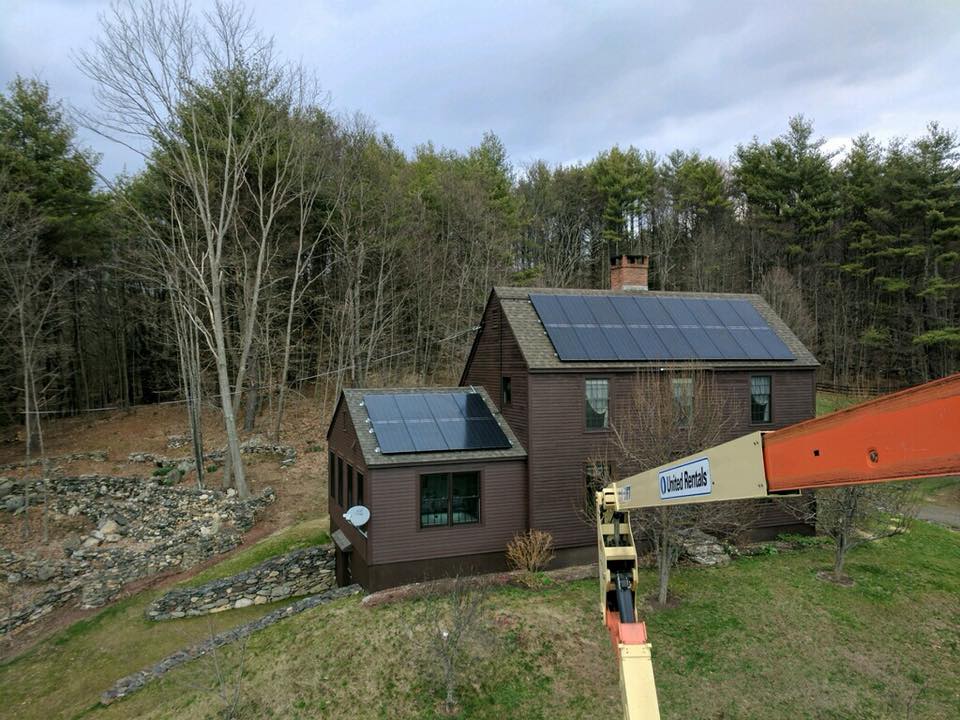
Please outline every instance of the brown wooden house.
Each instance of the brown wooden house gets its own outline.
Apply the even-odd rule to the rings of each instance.
[[[610,426],[623,411],[637,373],[695,366],[711,372],[732,416],[729,433],[731,438],[759,429],[776,429],[814,416],[816,359],[759,295],[646,292],[646,258],[631,256],[611,261],[612,290],[493,288],[460,381],[461,389],[477,390],[510,441],[509,449],[417,453],[385,455],[376,451],[376,438],[362,404],[363,391],[346,390],[338,403],[328,435],[331,467],[330,526],[344,554],[337,568],[343,582],[348,577],[372,589],[475,569],[491,570],[504,567],[504,547],[515,532],[533,527],[551,532],[555,540],[558,565],[595,560],[595,532],[582,520],[582,502],[590,469],[587,462],[610,444]],[[434,527],[423,522],[437,474],[462,470],[479,474],[479,522]],[[760,535],[799,529],[795,519],[767,503],[757,524]],[[353,503],[368,505],[372,515],[365,534],[342,520],[342,513]],[[639,298],[672,315],[658,320],[649,310],[644,318],[632,318],[629,298]],[[686,321],[683,312],[708,313],[738,307],[743,322],[705,317]],[[548,317],[550,307],[595,308],[587,318]],[[608,323],[597,318],[608,305],[621,314]],[[363,490],[344,498],[352,474],[355,489],[359,473]],[[394,392],[450,392],[420,389]],[[633,344],[617,347],[618,337]],[[755,342],[762,337],[769,353]]]
[[[329,507],[331,530],[337,549],[337,578],[340,585],[356,582],[368,589],[378,589],[434,577],[503,568],[503,550],[512,537],[526,527],[526,453],[510,426],[506,423],[483,388],[345,389],[336,406],[328,433]],[[505,447],[493,449],[463,449],[442,451],[384,453],[372,425],[368,404],[371,395],[382,398],[391,396],[417,398],[464,396],[480,401],[506,438]],[[372,518],[360,529],[343,520],[343,513],[356,504],[368,507]]]

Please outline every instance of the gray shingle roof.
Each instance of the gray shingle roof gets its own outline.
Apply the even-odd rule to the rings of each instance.
[[[530,294],[583,295],[637,295],[638,292],[603,290],[565,289],[514,287],[497,287],[492,291],[501,300],[504,316],[509,324],[531,371],[568,370],[629,369],[640,367],[690,366],[691,362],[656,362],[563,361],[559,359],[540,319],[529,298]],[[744,299],[750,301],[795,356],[793,360],[695,361],[698,367],[758,368],[779,368],[818,367],[818,361],[760,295],[751,294],[645,291],[645,294],[667,297]]]
[[[378,467],[404,465],[461,462],[481,460],[525,459],[527,453],[508,424],[482,387],[431,387],[427,388],[352,388],[343,390],[343,399],[354,425],[365,463],[369,467]],[[362,402],[364,394],[461,393],[474,392],[479,394],[511,444],[511,448],[490,450],[470,450],[438,452],[404,453],[384,455],[377,451],[377,440],[369,421],[369,416]]]

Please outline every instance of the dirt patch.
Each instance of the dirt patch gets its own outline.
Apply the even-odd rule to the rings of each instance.
[[[186,433],[186,420],[182,405],[139,406],[127,412],[114,411],[50,420],[45,425],[46,451],[51,457],[94,449],[107,451],[107,461],[78,460],[56,464],[61,474],[67,476],[94,474],[148,478],[156,470],[150,463],[131,463],[126,459],[131,452],[143,451],[169,456],[192,456],[191,445],[171,450],[167,445],[168,436]],[[292,392],[280,442],[290,445],[298,452],[295,464],[289,467],[281,467],[278,458],[251,454],[244,457],[251,490],[255,495],[268,486],[276,490],[277,500],[264,515],[263,522],[273,529],[302,520],[326,515],[326,447],[325,436],[329,410],[323,402]],[[32,549],[41,551],[40,533],[34,532],[26,543],[15,540],[19,519],[0,512],[0,546],[21,552]],[[204,445],[207,450],[222,447],[224,440],[219,411],[208,407],[203,414]],[[21,439],[0,445],[0,464],[20,462],[24,459]],[[41,478],[42,468],[33,466],[5,471],[1,475],[18,478]],[[269,411],[259,418],[254,433],[243,434],[241,440],[268,433],[273,424]],[[222,469],[218,463],[209,462],[217,468],[205,477],[207,487],[220,488],[222,483]],[[60,529],[51,527],[51,541],[61,540],[75,530],[67,523]],[[183,485],[193,486],[197,476],[190,471],[183,479]],[[31,520],[32,527],[40,527]]]
[[[679,607],[682,603],[682,597],[674,593],[668,593],[667,601],[663,603],[659,602],[657,594],[652,594],[644,598],[644,604],[649,610],[654,612],[660,610],[673,609]]]
[[[816,573],[817,578],[822,581],[845,587],[852,587],[855,583],[854,579],[847,575],[843,574],[838,577],[831,571],[827,571],[823,570]]]
[[[28,510],[26,537],[23,530],[25,519],[23,515],[17,515],[7,512],[0,512],[0,547],[21,554],[31,552],[39,558],[60,559],[66,557],[62,545],[70,536],[82,536],[94,529],[92,522],[82,516],[70,517],[51,512],[47,521],[49,542],[43,543],[43,508],[35,505]]]

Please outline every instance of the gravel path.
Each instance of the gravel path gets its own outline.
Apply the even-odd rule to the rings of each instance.
[[[929,503],[924,503],[920,508],[917,515],[920,519],[958,529],[960,529],[960,507]]]

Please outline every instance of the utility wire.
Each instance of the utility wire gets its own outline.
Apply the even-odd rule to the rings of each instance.
[[[190,402],[189,400],[170,400],[124,407],[120,406],[106,406],[94,408],[81,409],[76,411],[47,410],[43,411],[31,411],[29,415],[73,415],[81,413],[88,413],[144,407],[152,407],[160,405],[183,404]],[[350,368],[346,367],[336,369],[312,375],[295,378],[288,382],[291,384],[341,373]],[[392,354],[376,358],[370,361],[370,364],[378,363],[414,352],[416,348],[410,348]],[[477,325],[437,340],[438,343],[446,342],[466,334],[479,330],[481,326]],[[264,389],[269,386],[260,384],[245,389]],[[27,414],[26,411],[18,411],[22,415]],[[169,391],[157,391],[161,392],[171,392]]]

